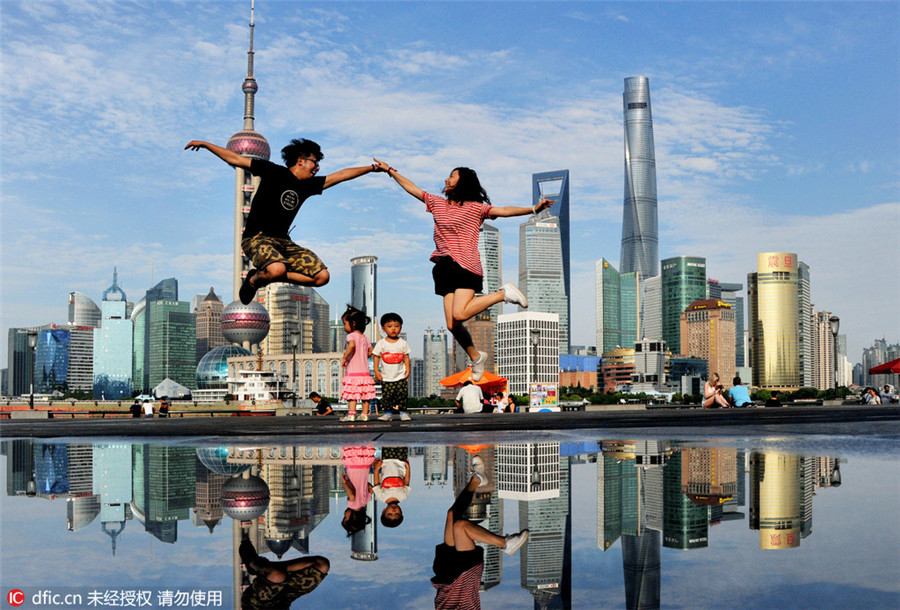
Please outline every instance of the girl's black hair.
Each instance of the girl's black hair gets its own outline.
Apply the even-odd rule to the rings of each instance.
[[[366,525],[371,522],[371,517],[367,516],[365,507],[358,509],[349,509],[349,514],[344,517],[341,522],[341,525],[347,533],[348,537],[356,533],[365,529]]]
[[[458,172],[459,179],[455,187],[450,192],[444,191],[448,199],[460,203],[468,201],[490,204],[490,200],[486,192],[482,186],[475,171],[466,167],[458,167],[452,170]]]
[[[347,309],[340,319],[343,321],[348,322],[352,331],[356,331],[363,332],[371,320],[364,312],[359,310],[348,304]]]

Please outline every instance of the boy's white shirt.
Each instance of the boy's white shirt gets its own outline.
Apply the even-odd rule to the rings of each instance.
[[[390,353],[403,354],[408,357],[410,353],[409,345],[405,339],[398,337],[397,341],[389,342],[385,337],[379,340],[373,349],[373,356],[378,356],[380,360],[379,366],[382,376],[383,381],[390,382],[401,381],[407,377],[406,371],[406,367],[403,361],[393,364],[384,362],[383,354]]]

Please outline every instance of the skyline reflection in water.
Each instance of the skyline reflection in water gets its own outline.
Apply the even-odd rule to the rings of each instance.
[[[341,446],[199,446],[125,442],[67,443],[30,439],[2,442],[6,492],[2,500],[2,591],[21,590],[29,602],[47,591],[80,596],[81,607],[235,607],[251,579],[237,552],[242,538],[248,538],[263,557],[275,562],[323,555],[331,566],[325,581],[292,607],[331,608],[433,608],[432,563],[450,503],[468,482],[474,456],[483,459],[490,480],[477,488],[466,518],[501,536],[528,528],[532,535],[516,555],[507,556],[496,546],[485,547],[480,597],[483,608],[635,608],[712,606],[726,600],[741,607],[896,607],[900,601],[900,537],[894,513],[898,498],[896,455],[842,457],[776,450],[654,440],[621,440],[458,446],[431,445],[408,447],[409,494],[400,501],[404,522],[390,529],[380,522],[385,503],[363,492],[368,523],[349,538],[340,524],[348,505]],[[381,457],[383,446],[373,444],[373,458]]]

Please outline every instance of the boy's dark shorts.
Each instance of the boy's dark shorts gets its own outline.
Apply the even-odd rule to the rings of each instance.
[[[380,403],[383,411],[393,410],[406,411],[408,406],[408,379],[404,379],[397,381],[384,381],[382,385],[382,397]]]
[[[290,239],[271,237],[260,233],[252,237],[243,239],[241,243],[241,248],[256,269],[262,269],[271,264],[277,262],[284,263],[287,267],[288,271],[300,273],[311,278],[327,267],[315,253],[294,243]]]
[[[311,592],[323,581],[327,574],[320,571],[312,565],[297,571],[288,571],[286,580],[281,583],[273,583],[259,575],[243,593],[241,599],[241,610],[254,610],[266,608],[289,608],[292,602],[298,598]]]
[[[483,286],[483,277],[472,272],[462,267],[449,256],[439,257],[435,262],[432,272],[435,288],[435,294],[442,296],[453,293],[458,289],[470,289],[478,293],[482,292]]]

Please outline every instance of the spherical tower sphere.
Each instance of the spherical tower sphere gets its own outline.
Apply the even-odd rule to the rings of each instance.
[[[223,485],[221,495],[221,503],[224,513],[237,521],[249,521],[260,518],[267,510],[270,500],[270,489],[264,480],[258,476],[246,474],[230,479]]]
[[[197,366],[196,373],[197,389],[227,389],[228,366],[227,361],[228,357],[252,355],[250,351],[238,345],[225,345],[213,349],[203,356]]]
[[[269,144],[265,138],[258,132],[251,129],[239,131],[232,136],[227,143],[226,148],[239,154],[253,158],[269,160],[271,151]]]
[[[223,337],[230,342],[240,344],[247,342],[252,345],[260,342],[268,335],[270,324],[269,312],[255,300],[246,306],[239,301],[234,301],[224,309],[221,317]]]
[[[211,472],[228,477],[241,474],[252,467],[248,464],[240,464],[232,462],[228,462],[228,456],[229,452],[228,447],[222,446],[217,447],[204,447],[195,449],[200,462]]]

